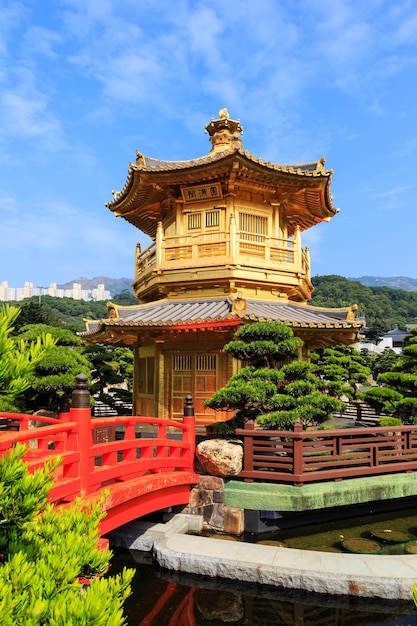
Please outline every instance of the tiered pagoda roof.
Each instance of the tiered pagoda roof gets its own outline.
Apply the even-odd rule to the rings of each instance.
[[[238,297],[234,299],[226,298],[219,298],[195,300],[161,300],[141,305],[123,306],[108,302],[109,318],[100,320],[86,320],[87,331],[81,335],[91,343],[129,343],[128,335],[135,344],[142,331],[158,330],[162,332],[170,331],[211,330],[239,325],[243,322],[264,321],[279,321],[299,331],[315,331],[317,347],[321,344],[320,335],[323,331],[328,335],[329,330],[337,331],[337,343],[350,343],[353,335],[357,334],[363,323],[355,318],[355,306],[342,309],[331,309],[315,307],[289,302],[266,302]]]
[[[168,198],[181,198],[181,187],[192,184],[196,181],[209,181],[216,179],[222,183],[224,192],[233,192],[236,188],[262,191],[275,204],[279,203],[284,209],[290,235],[294,233],[297,226],[302,232],[320,222],[329,220],[339,211],[333,204],[330,188],[333,169],[325,170],[325,158],[302,164],[279,164],[266,161],[243,149],[239,135],[242,130],[239,121],[230,120],[226,110],[221,110],[219,120],[213,120],[205,127],[211,136],[212,149],[208,154],[195,159],[180,161],[166,161],[148,157],[136,151],[136,163],[130,163],[126,181],[122,191],[113,191],[113,200],[105,205],[117,216],[122,217],[154,239],[157,223],[161,216],[161,203]]]
[[[243,130],[239,120],[231,120],[224,108],[206,127],[212,146],[208,154],[199,158],[185,161],[164,161],[136,153],[136,162],[130,164],[126,183],[121,191],[113,192],[113,201],[106,203],[109,209],[147,234],[156,242],[156,250],[140,252],[140,272],[135,279],[136,293],[142,300],[141,304],[125,307],[109,303],[109,319],[86,321],[87,329],[83,336],[90,343],[137,345],[180,332],[194,330],[221,330],[252,321],[279,321],[293,328],[297,335],[307,340],[310,347],[354,343],[363,324],[355,318],[355,306],[339,309],[318,308],[305,304],[312,289],[309,272],[309,262],[300,249],[299,233],[321,222],[330,220],[339,210],[333,205],[330,189],[333,170],[325,170],[325,159],[297,165],[284,165],[264,161],[243,148],[240,136]],[[209,205],[219,209],[227,206],[227,198],[232,198],[238,212],[241,201],[245,211],[269,211],[276,223],[277,213],[286,233],[275,237],[273,255],[270,240],[265,245],[257,235],[240,238],[241,252],[232,256],[233,236],[227,242],[229,252],[213,252],[211,257],[204,248],[201,256],[189,257],[198,244],[197,236],[181,230],[178,207],[187,207],[187,190],[195,195],[201,187],[217,184],[218,204]],[[201,234],[202,245],[227,248],[220,234]],[[178,218],[177,232],[168,236],[170,244],[165,243],[163,228],[168,227]],[[270,256],[263,256],[268,245]]]

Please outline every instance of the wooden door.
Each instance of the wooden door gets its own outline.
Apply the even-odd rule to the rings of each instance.
[[[196,422],[199,426],[210,423],[216,420],[216,413],[212,410],[204,407],[204,400],[210,398],[216,389],[224,385],[226,381],[226,355],[216,352],[202,354],[190,353],[175,354],[171,355],[171,382],[170,389],[172,413],[172,418],[179,419],[183,416],[184,399],[188,395],[192,396],[195,410]]]

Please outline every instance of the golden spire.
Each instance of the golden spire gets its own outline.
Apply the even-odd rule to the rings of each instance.
[[[226,150],[242,149],[242,141],[240,138],[241,133],[243,133],[243,128],[240,123],[240,120],[234,120],[230,119],[228,109],[224,108],[219,111],[219,119],[215,120],[213,117],[211,121],[205,128],[206,132],[210,135],[210,139],[212,146],[211,152],[220,152]]]

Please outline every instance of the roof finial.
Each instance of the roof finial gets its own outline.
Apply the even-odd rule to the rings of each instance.
[[[243,129],[240,123],[240,120],[231,120],[227,108],[222,108],[219,112],[219,119],[215,120],[212,118],[211,122],[204,129],[209,133],[212,146],[211,152],[221,152],[233,150],[242,150],[242,141],[239,136],[243,133]]]

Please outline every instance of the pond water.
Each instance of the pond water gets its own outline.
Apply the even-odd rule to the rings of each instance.
[[[150,562],[148,554],[136,552],[118,551],[113,558],[110,574],[114,574],[124,566],[133,567],[136,571],[132,586],[132,594],[125,604],[125,613],[128,626],[219,626],[224,624],[239,626],[417,626],[417,619],[414,604],[405,602],[385,602],[380,599],[359,600],[351,597],[326,595],[282,589],[189,575],[162,569]]]
[[[113,558],[110,574],[116,573],[124,566],[133,567],[136,571],[133,583],[133,593],[125,604],[128,626],[217,626],[224,624],[249,626],[417,626],[417,610],[413,602],[396,602],[379,599],[361,599],[343,596],[329,596],[300,591],[284,589],[190,575],[165,570],[152,563],[149,553],[117,551]],[[308,550],[343,551],[342,538],[357,537],[369,537],[372,530],[394,530],[408,533],[417,539],[417,506],[400,512],[389,512],[365,515],[359,518],[300,527],[256,536],[244,537],[245,541],[279,541],[289,548],[299,548]],[[403,554],[405,544],[385,543],[386,553]]]
[[[254,542],[279,541],[284,547],[333,552],[347,552],[342,543],[357,538],[372,539],[374,532],[386,531],[391,531],[393,538],[396,534],[407,535],[411,543],[379,540],[383,545],[385,554],[405,554],[416,545],[417,537],[417,507],[413,498],[413,506],[400,512],[389,511],[363,514],[359,517],[341,520],[327,521],[323,523],[317,523],[306,526],[287,529],[260,535],[244,536],[245,541]],[[389,532],[385,535],[389,537]]]

